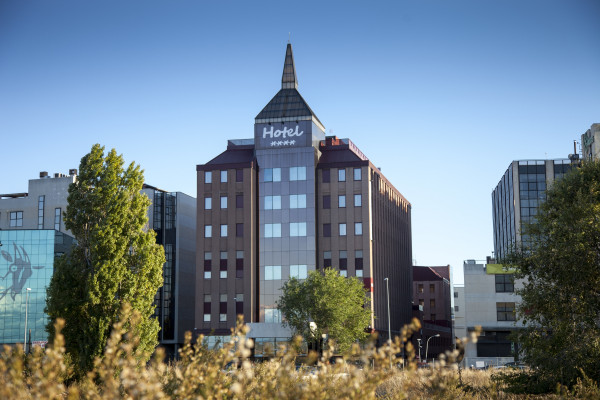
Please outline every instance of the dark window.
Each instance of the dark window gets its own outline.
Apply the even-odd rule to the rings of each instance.
[[[323,198],[323,208],[326,209],[330,209],[331,205],[331,199],[330,195],[324,195]]]
[[[236,314],[243,314],[243,301],[236,301]]]
[[[226,314],[227,312],[227,302],[221,302],[219,303],[220,307],[220,314]]]
[[[423,293],[424,291],[424,289],[423,284],[418,284],[418,293]]]
[[[236,197],[236,208],[243,208],[243,194],[237,194]]]
[[[430,284],[429,287],[429,292],[431,293],[435,293],[435,284]]]
[[[458,298],[459,296],[458,297],[458,292],[454,292],[454,298]]]
[[[329,183],[330,181],[330,169],[323,169],[322,172],[322,182],[325,183]]]
[[[435,299],[430,299],[430,308],[435,308]]]
[[[331,255],[331,251],[325,251],[324,254],[324,260],[323,267],[326,268],[331,267],[332,265]]]
[[[341,250],[340,252],[339,259],[339,269],[342,270],[347,270],[347,253],[345,250]]]
[[[431,321],[436,321],[436,314],[431,314]]]
[[[497,307],[497,321],[515,321],[515,302],[500,302],[496,303]]]
[[[241,169],[236,169],[236,182],[243,182],[243,170]]]
[[[497,293],[514,292],[514,276],[511,274],[495,274],[495,289]]]
[[[204,305],[204,314],[210,314],[211,312],[211,303],[209,302],[205,302]]]
[[[243,237],[244,224],[242,223],[237,223],[236,226],[236,237]]]
[[[331,224],[323,224],[323,236],[326,237],[331,237]]]

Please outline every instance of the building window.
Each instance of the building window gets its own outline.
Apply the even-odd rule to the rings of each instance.
[[[10,227],[22,227],[23,225],[23,211],[12,211],[14,212],[10,212]]]
[[[226,209],[228,205],[227,204],[227,196],[221,196],[220,199],[220,205],[221,209]]]
[[[418,284],[418,293],[424,293],[424,288],[423,284]]]
[[[243,278],[243,268],[244,262],[243,264],[244,252],[239,250],[237,251],[236,252],[236,278],[240,279]]]
[[[265,224],[265,238],[280,237],[281,237],[281,225],[282,224],[279,223],[275,224]]]
[[[222,224],[221,226],[220,224],[220,236],[223,237],[227,237],[227,226],[226,224]]]
[[[436,321],[436,314],[431,314],[430,320],[432,321]]]
[[[331,237],[331,224],[327,223],[325,224],[323,224],[323,236],[326,237]]]
[[[290,223],[290,237],[301,237],[306,236],[306,224],[305,222],[301,222],[299,223]]]
[[[38,197],[38,229],[43,229],[44,221],[44,209],[45,197],[46,196],[42,195]]]
[[[265,266],[265,280],[281,280],[281,266]]]
[[[347,277],[347,251],[345,250],[340,250],[339,255],[339,267],[340,275],[346,277]]]
[[[205,171],[204,174],[205,183],[210,184],[208,183],[212,183],[212,171]]]
[[[355,250],[355,266],[356,276],[358,277],[362,277],[363,275],[363,251],[361,250]]]
[[[457,305],[454,306],[454,311],[457,312],[459,311],[459,306]]]
[[[219,273],[219,277],[222,279],[226,279],[227,277],[227,270],[220,270]]]
[[[340,223],[339,226],[339,235],[342,236],[346,236],[346,224],[344,223]]]
[[[338,198],[338,207],[341,208],[345,208],[346,206],[346,196],[344,195],[339,195]]]
[[[362,230],[362,224],[361,222],[357,222],[356,224],[355,222],[355,235],[362,235],[363,231]]]
[[[459,296],[458,297],[458,292],[454,292],[454,298],[458,298]]]
[[[307,279],[307,265],[290,265],[290,278],[303,279]]]
[[[496,302],[497,310],[497,321],[515,321],[515,302]]]
[[[514,292],[514,276],[511,274],[495,274],[495,289],[497,293],[505,293],[509,292],[510,293]]]
[[[299,194],[297,195],[290,195],[290,209],[301,208],[306,208],[306,195],[304,194]]]
[[[211,320],[211,315],[209,314],[204,314],[204,322],[210,322]]]
[[[301,181],[306,180],[306,167],[290,167],[290,181]]]
[[[331,251],[325,251],[323,256],[324,258],[323,268],[330,268],[332,265]]]
[[[205,270],[204,273],[204,279],[211,279],[211,271],[209,270]]]
[[[62,213],[61,208],[55,208],[54,228],[54,230],[60,231],[61,221],[61,215]]]
[[[339,272],[340,276],[345,277],[347,277],[348,276],[347,271],[348,270],[339,270]]]
[[[212,209],[212,198],[210,197],[205,197],[204,202],[204,208],[205,210],[209,210]]]
[[[243,293],[236,293],[236,295],[234,299],[236,303],[236,314],[243,314],[243,303],[244,297]]]
[[[268,323],[281,323],[281,312],[277,309],[265,309],[265,322]]]
[[[240,209],[243,208],[243,194],[237,194],[236,197],[236,208]]]
[[[236,169],[236,182],[243,182],[243,170],[241,169]]]
[[[362,178],[361,168],[354,168],[353,172],[354,176],[354,181],[360,181]]]
[[[236,237],[243,237],[243,230],[244,224],[242,223],[236,223]]]
[[[326,209],[330,209],[331,200],[330,195],[323,195],[323,208]]]
[[[219,321],[222,322],[226,322],[227,320],[227,314],[225,313],[220,313],[219,316]]]
[[[281,168],[265,168],[264,171],[264,182],[277,182],[281,181]]]
[[[281,209],[281,196],[265,196],[264,199],[264,206],[265,210],[277,209]]]
[[[330,181],[330,169],[323,169],[322,172],[322,182],[325,183],[329,183]]]
[[[435,308],[435,299],[430,299],[430,308]]]
[[[212,236],[212,226],[210,225],[205,225],[204,228],[204,237],[207,238],[211,238]]]
[[[347,181],[346,180],[346,172],[344,168],[340,168],[339,170],[338,168],[338,181],[341,182]]]
[[[361,194],[355,194],[354,197],[354,206],[357,207],[361,207],[362,205],[362,198]]]
[[[424,299],[419,299],[419,306],[424,307]]]
[[[430,284],[429,287],[429,293],[435,293],[435,284]]]
[[[220,180],[222,183],[226,183],[227,181],[227,170],[223,170],[221,171],[220,172]]]

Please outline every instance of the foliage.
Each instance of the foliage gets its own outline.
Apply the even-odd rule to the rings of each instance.
[[[574,169],[552,185],[547,192],[547,200],[542,204],[535,222],[525,227],[523,232],[530,237],[530,245],[510,256],[504,262],[518,267],[516,277],[524,280],[524,287],[516,292],[523,298],[517,310],[526,327],[518,332],[518,337],[525,362],[534,368],[532,374],[537,376],[532,381],[546,384],[546,390],[553,390],[557,383],[571,387],[583,373],[593,381],[600,382],[600,163],[589,162],[583,164],[581,168]]]
[[[285,283],[282,289],[283,293],[278,302],[278,307],[285,318],[285,324],[291,327],[295,333],[304,337],[309,341],[316,342],[325,334],[336,343],[340,351],[345,351],[357,339],[362,341],[368,337],[366,329],[370,324],[371,316],[370,307],[366,303],[366,292],[361,282],[356,278],[346,278],[339,275],[335,270],[328,268],[321,272],[312,270],[305,281],[292,278]]]
[[[128,303],[140,313],[138,328],[140,335],[135,349],[137,360],[145,362],[157,344],[158,322],[152,317],[154,296],[162,283],[162,266],[165,260],[164,251],[155,241],[155,233],[147,228],[147,211],[150,201],[141,191],[143,183],[143,171],[132,162],[125,170],[123,158],[113,149],[104,157],[104,148],[97,144],[92,147],[91,152],[81,159],[77,181],[69,186],[68,204],[64,219],[66,228],[71,231],[76,240],[76,244],[70,253],[57,260],[48,290],[46,311],[50,318],[47,328],[51,341],[54,336],[54,324],[60,317],[66,321],[64,331],[66,351],[76,364],[79,378],[92,369],[94,358],[102,354],[110,334],[111,327],[117,322],[122,304]],[[121,321],[127,326],[129,321]]]

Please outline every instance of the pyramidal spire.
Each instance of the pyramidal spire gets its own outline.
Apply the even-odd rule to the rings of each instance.
[[[288,43],[287,46],[283,72],[282,79],[282,89],[297,89],[298,85],[295,68],[292,49],[291,43]]]

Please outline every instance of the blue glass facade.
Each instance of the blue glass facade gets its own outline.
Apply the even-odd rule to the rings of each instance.
[[[59,255],[68,249],[72,242],[72,238],[54,230],[0,230],[0,283],[0,343],[10,344],[23,343],[25,335],[25,314],[27,301],[27,332],[27,340],[34,342],[47,340],[47,334],[45,330],[48,318],[44,311],[46,299],[46,290],[53,272],[55,256]]]

